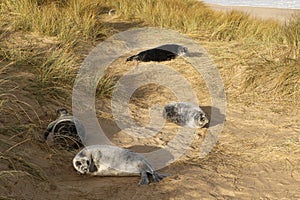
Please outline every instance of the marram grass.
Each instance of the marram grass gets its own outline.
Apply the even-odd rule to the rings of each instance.
[[[102,22],[98,20],[99,14],[103,8],[100,1],[68,0],[70,1],[52,1],[30,0],[20,0],[16,1],[12,0],[7,0],[1,2],[1,12],[7,16],[2,18],[8,20],[11,27],[10,28],[16,31],[19,30],[35,32],[49,36],[55,36],[63,42],[72,39],[94,39],[101,35],[105,35],[109,30],[109,28],[105,27]]]
[[[105,10],[112,8],[116,9],[119,15],[118,22],[142,22],[142,25],[175,29],[183,33],[195,36],[200,35],[209,40],[216,41],[236,41],[242,44],[251,43],[265,46],[262,52],[270,52],[270,62],[263,62],[265,58],[253,57],[258,62],[252,62],[243,75],[244,84],[241,84],[241,89],[245,88],[260,91],[260,85],[268,85],[269,93],[276,95],[288,96],[294,99],[300,99],[298,90],[299,86],[299,72],[299,43],[300,33],[299,16],[295,16],[289,23],[284,24],[274,21],[265,21],[253,18],[246,14],[235,11],[227,13],[212,11],[202,2],[194,0],[118,0],[114,1],[104,0],[65,0],[61,1],[53,0],[1,0],[0,27],[1,41],[5,41],[7,33],[22,32],[26,34],[34,33],[41,37],[53,37],[55,41],[54,46],[43,53],[29,50],[25,48],[0,45],[1,58],[11,61],[23,61],[34,66],[37,73],[37,82],[44,87],[53,87],[57,84],[63,84],[68,83],[68,87],[72,86],[78,68],[85,55],[73,49],[79,48],[82,43],[94,44],[98,40],[103,40],[113,32],[109,22],[101,20]],[[111,91],[112,85],[104,86],[100,88],[107,88]],[[112,84],[105,79],[102,84]]]

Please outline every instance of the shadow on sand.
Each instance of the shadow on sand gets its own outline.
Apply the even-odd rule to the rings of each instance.
[[[218,124],[222,124],[225,120],[225,115],[221,113],[220,114],[220,109],[215,107],[209,106],[200,106],[201,109],[206,113],[207,117],[209,120],[209,124],[208,124],[205,126],[206,128],[218,125]]]

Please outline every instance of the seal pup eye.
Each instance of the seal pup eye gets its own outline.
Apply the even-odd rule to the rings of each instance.
[[[91,164],[90,163],[89,160],[86,161],[87,165]]]
[[[79,161],[77,161],[75,162],[76,166],[81,166],[82,163]]]
[[[201,115],[200,118],[201,121],[205,121],[206,117],[205,115]]]

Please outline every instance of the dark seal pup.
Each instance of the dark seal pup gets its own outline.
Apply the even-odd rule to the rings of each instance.
[[[149,184],[149,180],[147,174],[151,174],[154,182],[158,182],[162,180],[166,176],[157,173],[145,158],[140,154],[116,146],[104,145],[92,145],[84,148],[74,157],[73,161],[73,165],[76,170],[81,174],[89,174],[95,176],[136,176],[140,175],[141,177],[139,185]]]
[[[155,48],[143,51],[139,53],[128,58],[127,59],[126,61],[133,61],[133,60],[145,62],[155,61],[158,62],[166,61],[174,59],[179,56],[186,55],[184,54],[188,53],[188,49],[187,48],[180,45],[174,44],[167,44]]]
[[[50,123],[44,133],[44,137],[45,141],[49,144],[53,144],[58,145],[63,148],[66,148],[71,150],[74,149],[78,149],[83,146],[80,136],[82,136],[82,138],[85,138],[85,131],[83,126],[79,121],[79,120],[75,118],[70,114],[68,112],[65,108],[61,108],[56,111],[59,115],[59,117],[55,120]]]

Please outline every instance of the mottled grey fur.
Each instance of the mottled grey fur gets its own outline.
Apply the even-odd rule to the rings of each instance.
[[[205,126],[209,121],[205,114],[200,107],[192,103],[188,102],[175,102],[177,103],[173,103],[167,104],[164,108],[163,113],[163,117],[167,120],[171,122],[175,123],[181,126],[184,126],[192,128],[200,128]]]
[[[85,131],[83,126],[79,121],[79,120],[75,118],[70,114],[68,112],[65,108],[61,108],[56,111],[59,115],[59,117],[55,120],[49,124],[44,134],[44,138],[46,142],[50,142],[55,144],[59,144],[61,146],[69,148],[74,148],[78,149],[79,147],[83,146],[81,139],[81,138],[85,139]]]
[[[76,170],[81,174],[89,174],[95,176],[135,176],[142,175],[138,185],[149,184],[149,180],[147,174],[151,174],[154,182],[158,182],[166,176],[156,173],[156,172],[145,158],[140,154],[116,146],[104,145],[92,145],[84,148],[74,157],[73,161],[73,165]]]

